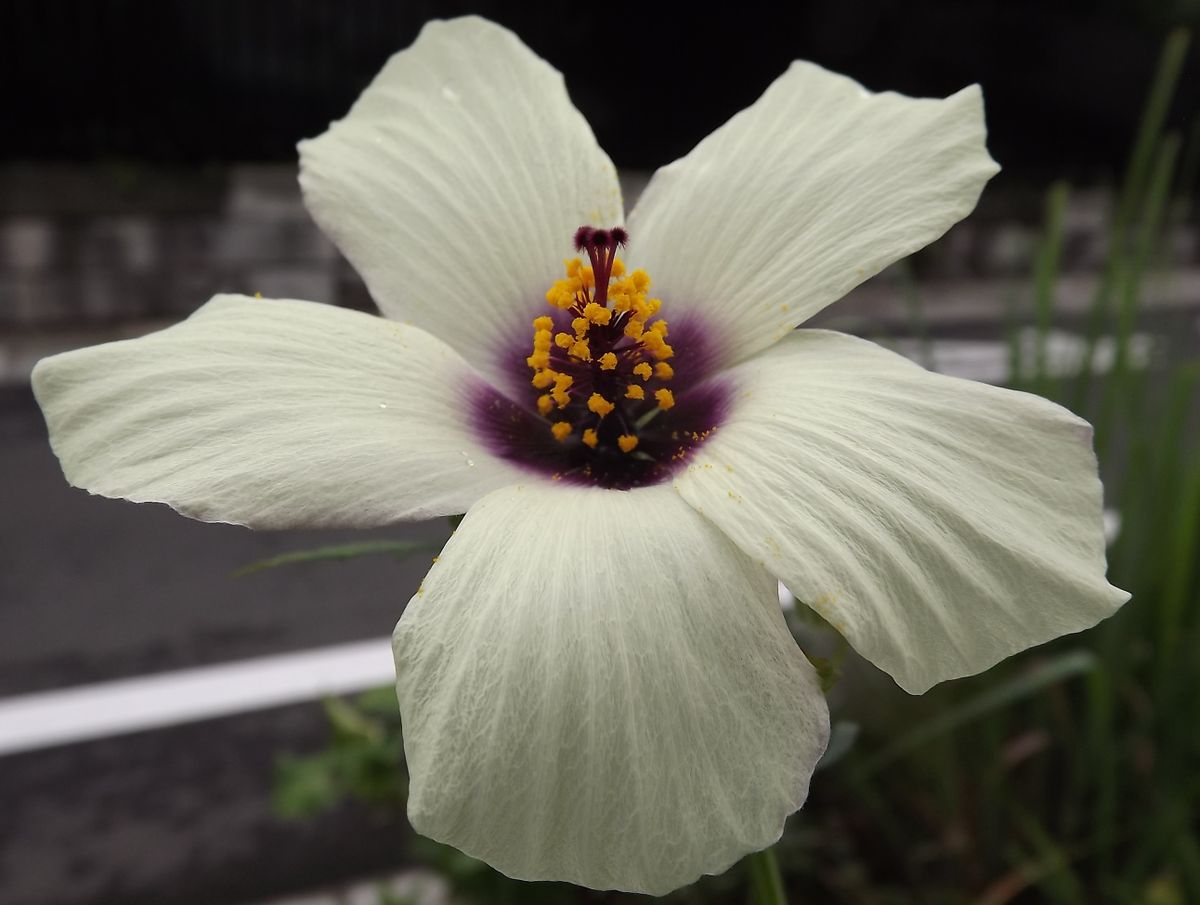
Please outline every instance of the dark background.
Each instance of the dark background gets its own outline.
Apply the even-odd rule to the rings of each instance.
[[[650,169],[684,153],[700,138],[751,101],[795,58],[807,58],[853,76],[872,89],[942,97],[976,80],[984,86],[993,152],[1011,178],[1027,183],[1065,176],[1079,183],[1113,182],[1119,174],[1163,37],[1172,25],[1200,23],[1198,0],[1116,0],[1040,2],[1028,0],[821,0],[772,6],[590,3],[560,4],[409,2],[402,0],[96,0],[92,2],[5,0],[0,3],[0,78],[6,105],[0,159],[186,163],[293,159],[296,139],[317,134],[344,113],[390,54],[412,42],[424,20],[472,11],[504,23],[565,74],[570,91],[619,168]],[[1194,54],[1176,100],[1173,123],[1200,106],[1200,71]]]

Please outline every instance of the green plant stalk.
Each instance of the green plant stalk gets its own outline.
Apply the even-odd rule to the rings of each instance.
[[[754,905],[788,905],[777,860],[772,848],[750,854],[745,858],[751,881]]]
[[[1035,320],[1034,375],[1033,391],[1042,395],[1048,395],[1051,391],[1046,350],[1047,337],[1050,331],[1055,304],[1056,288],[1061,266],[1065,212],[1069,196],[1069,187],[1067,183],[1060,181],[1052,185],[1047,194],[1045,205],[1045,231],[1038,251],[1035,270],[1034,314]]]

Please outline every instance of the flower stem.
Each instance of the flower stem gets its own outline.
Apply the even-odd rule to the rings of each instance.
[[[753,891],[753,900],[756,905],[788,905],[777,860],[772,849],[768,849],[750,854],[746,859]]]

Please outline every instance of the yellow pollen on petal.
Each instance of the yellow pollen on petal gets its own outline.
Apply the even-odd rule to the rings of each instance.
[[[638,446],[638,437],[631,435],[622,435],[618,437],[618,444],[623,453],[630,453]]]
[[[646,396],[642,386],[635,384],[631,384],[626,388],[625,397],[634,400],[642,400]]]
[[[555,334],[554,341],[559,348],[567,349],[572,345],[575,340],[570,334],[563,332]]]
[[[543,416],[548,415],[554,406],[553,400],[549,394],[543,394],[537,398],[537,406],[539,413]]]
[[[582,438],[582,442],[590,448],[595,448],[598,443],[598,435],[595,429],[590,428],[583,430]]]
[[[675,404],[674,397],[672,391],[664,388],[655,391],[654,395],[658,403],[659,408],[665,410],[672,408]]]
[[[611,412],[615,408],[614,404],[598,393],[592,393],[588,400],[587,406],[589,410],[603,417]]]
[[[553,329],[554,324],[552,318],[548,316],[539,316],[533,320],[533,326],[536,331],[548,331]]]
[[[639,376],[644,380],[649,380],[653,373],[651,365],[646,362],[641,362],[633,368],[633,373]]]
[[[664,361],[658,361],[654,367],[654,373],[656,377],[665,380],[671,379],[674,375],[673,367]]]
[[[601,356],[599,360],[600,366],[602,370],[614,370],[617,365],[617,356],[612,352],[608,352]]]
[[[556,440],[562,442],[572,433],[572,427],[570,423],[563,421],[552,424],[551,430]]]

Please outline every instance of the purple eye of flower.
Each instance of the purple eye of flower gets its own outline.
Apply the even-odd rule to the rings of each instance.
[[[662,301],[648,296],[651,278],[643,269],[628,273],[616,250],[628,241],[628,233],[619,227],[608,230],[582,226],[574,234],[575,247],[587,254],[590,265],[577,258],[566,262],[566,275],[547,290],[546,301],[555,311],[533,319],[532,351],[523,361],[532,391],[516,403],[490,390],[476,400],[476,426],[502,457],[573,482],[625,489],[664,481],[717,427],[729,400],[726,385],[712,381],[701,383],[710,357],[708,341],[698,324],[683,325],[670,343],[668,321],[658,316]],[[687,380],[678,380],[677,367]]]

